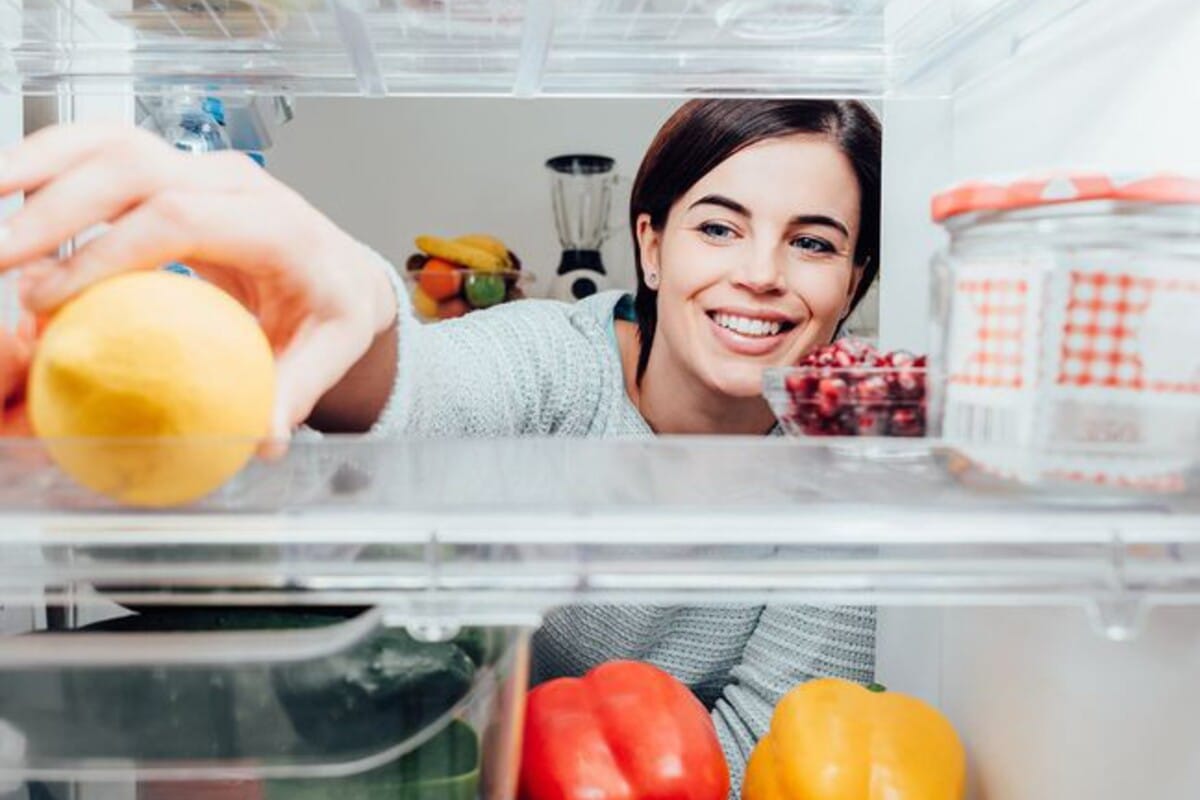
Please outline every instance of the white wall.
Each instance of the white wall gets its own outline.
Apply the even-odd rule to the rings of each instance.
[[[422,232],[450,236],[474,232],[488,232],[503,238],[538,278],[530,293],[542,295],[562,253],[553,225],[546,158],[566,153],[592,152],[616,158],[618,172],[631,180],[654,133],[679,102],[675,100],[525,100],[486,98],[345,99],[301,98],[295,103],[296,119],[278,131],[275,146],[267,154],[269,170],[306,196],[338,223],[399,265],[414,251],[413,238]],[[633,287],[632,250],[625,221],[630,187],[626,183],[614,197],[611,222],[623,231],[609,240],[602,254],[612,276]]]

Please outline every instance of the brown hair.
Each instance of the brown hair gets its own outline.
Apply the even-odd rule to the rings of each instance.
[[[858,101],[808,100],[753,100],[705,99],[690,101],[679,108],[661,128],[644,156],[633,186],[629,211],[638,284],[635,302],[640,344],[637,378],[640,382],[647,366],[657,324],[657,292],[645,285],[637,234],[637,218],[648,213],[653,230],[662,231],[673,204],[712,169],[740,150],[761,140],[801,133],[823,134],[836,144],[849,160],[858,180],[861,195],[860,226],[853,262],[864,270],[850,307],[857,307],[879,271],[881,157],[882,135],[880,122],[870,109]]]

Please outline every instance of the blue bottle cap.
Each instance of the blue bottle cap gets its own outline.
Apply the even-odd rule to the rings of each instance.
[[[224,126],[226,123],[225,111],[223,103],[220,99],[213,97],[205,97],[202,103],[202,108],[207,113],[220,125]]]

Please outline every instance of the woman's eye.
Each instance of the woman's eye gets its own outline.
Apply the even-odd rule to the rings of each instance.
[[[730,226],[719,223],[710,223],[702,223],[698,228],[701,233],[710,238],[721,240],[728,240],[735,237],[736,231]]]
[[[837,252],[832,244],[822,239],[809,236],[801,236],[792,240],[791,244],[795,247],[807,253],[822,254],[827,254]]]

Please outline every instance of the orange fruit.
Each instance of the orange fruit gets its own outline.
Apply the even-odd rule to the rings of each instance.
[[[418,285],[427,296],[437,301],[447,300],[459,294],[461,290],[463,280],[461,268],[449,262],[435,258],[429,258],[418,276]]]

